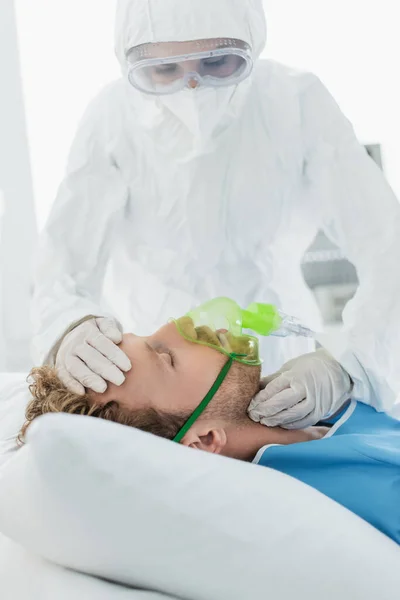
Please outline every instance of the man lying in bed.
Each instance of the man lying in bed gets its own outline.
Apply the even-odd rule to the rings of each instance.
[[[31,392],[33,397],[26,411],[26,422],[19,437],[22,442],[31,422],[40,415],[51,412],[62,412],[86,415],[114,421],[170,439],[189,447],[267,466],[288,474],[312,486],[357,514],[400,543],[400,422],[363,404],[347,401],[340,415],[325,425],[301,430],[288,430],[267,427],[251,420],[248,415],[248,406],[260,385],[260,364],[257,340],[249,335],[234,336],[229,331],[196,324],[187,316],[166,325],[148,338],[128,334],[124,336],[121,348],[129,357],[133,366],[121,388],[111,384],[104,394],[89,392],[82,397],[68,391],[59,380],[55,370],[47,366],[32,370]],[[252,416],[258,414],[253,405]]]

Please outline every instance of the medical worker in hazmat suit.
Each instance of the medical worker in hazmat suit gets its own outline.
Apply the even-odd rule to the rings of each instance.
[[[272,303],[318,330],[317,306],[301,275],[300,260],[320,227],[341,248],[357,268],[361,287],[343,315],[347,331],[341,349],[332,354],[316,348],[309,339],[265,338],[262,348],[265,375],[271,376],[250,409],[250,416],[267,424],[301,428],[331,414],[349,396],[385,409],[393,403],[399,382],[400,296],[400,207],[384,176],[358,143],[352,127],[320,80],[311,73],[299,72],[269,60],[259,60],[267,39],[262,0],[119,0],[117,9],[115,45],[123,76],[103,89],[86,111],[73,144],[66,173],[44,233],[40,250],[33,310],[36,359],[54,362],[63,381],[72,391],[105,390],[108,382],[123,383],[125,372],[134,367],[118,346],[122,327],[139,335],[150,333],[169,319],[215,296],[229,296],[244,307],[254,301]]]

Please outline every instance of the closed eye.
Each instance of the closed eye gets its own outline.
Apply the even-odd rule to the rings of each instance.
[[[223,65],[226,61],[226,56],[221,56],[223,57],[215,57],[203,60],[203,64],[209,67],[218,67]]]
[[[154,72],[158,74],[171,74],[177,72],[178,68],[177,64],[172,63],[171,64],[167,64],[161,65],[154,67]]]
[[[176,355],[174,351],[166,346],[162,343],[158,342],[155,342],[150,346],[151,350],[156,352],[156,353],[160,355],[165,354],[169,356],[171,362],[171,366],[175,368],[176,359]]]

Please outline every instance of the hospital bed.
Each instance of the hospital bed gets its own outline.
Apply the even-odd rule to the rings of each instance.
[[[7,459],[0,463],[0,599],[8,600],[155,600],[183,598],[189,600],[306,600],[398,600],[400,587],[400,548],[388,538],[354,515],[308,486],[274,471],[190,450],[113,423],[69,415],[51,415],[40,419],[34,424],[28,445],[22,451],[12,452],[7,439],[21,420],[27,399],[24,376],[0,377],[0,450]]]

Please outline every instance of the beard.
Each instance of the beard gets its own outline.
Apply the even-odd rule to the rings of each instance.
[[[230,370],[223,384],[210,404],[204,414],[204,418],[223,420],[227,423],[236,424],[245,423],[249,421],[247,410],[250,402],[259,391],[260,387],[261,365],[251,366],[234,361]]]

